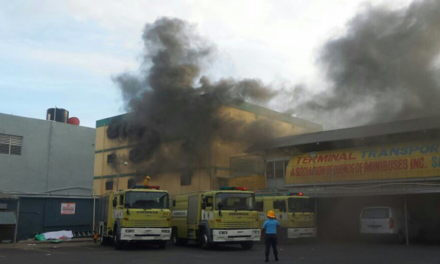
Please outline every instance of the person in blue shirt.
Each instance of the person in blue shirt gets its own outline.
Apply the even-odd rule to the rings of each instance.
[[[277,230],[280,225],[278,221],[275,218],[275,214],[273,210],[270,210],[267,215],[268,218],[264,223],[262,228],[265,235],[265,244],[266,248],[265,255],[266,257],[265,262],[268,262],[269,260],[270,247],[272,246],[274,255],[275,255],[275,260],[278,261],[277,240]]]

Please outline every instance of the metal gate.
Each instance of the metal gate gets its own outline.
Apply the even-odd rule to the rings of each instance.
[[[88,236],[93,229],[93,198],[53,198],[31,197],[21,197],[18,234],[18,240],[26,239],[34,237],[36,234],[45,232],[65,230],[71,230],[75,236]],[[75,212],[72,214],[63,214],[61,209],[62,203],[75,203]]]

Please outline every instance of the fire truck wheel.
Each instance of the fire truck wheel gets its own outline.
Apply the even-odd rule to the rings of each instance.
[[[252,249],[253,245],[254,245],[253,241],[247,241],[245,242],[241,242],[241,245],[243,249],[248,250]]]
[[[200,234],[200,244],[203,249],[209,249],[213,246],[212,245],[209,241],[207,232],[204,230],[202,230]]]
[[[172,234],[172,241],[173,245],[178,246],[183,246],[187,244],[187,240],[185,239],[178,238],[177,229],[173,229]]]
[[[122,244],[120,240],[120,235],[118,231],[116,226],[115,225],[113,239],[113,244],[116,250],[118,250],[122,249]]]
[[[104,237],[103,227],[101,227],[100,236],[100,244],[103,245],[107,245],[108,243],[108,238],[106,237]]]

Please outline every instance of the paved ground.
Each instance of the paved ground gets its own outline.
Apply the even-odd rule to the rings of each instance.
[[[211,251],[203,250],[193,245],[182,247],[175,247],[170,244],[164,251],[153,247],[132,247],[118,252],[109,246],[103,246],[89,242],[81,243],[46,244],[30,245],[23,243],[17,248],[5,246],[0,246],[0,264],[26,264],[35,263],[44,264],[59,263],[63,264],[94,263],[118,264],[143,263],[192,264],[201,263],[205,264],[260,263],[264,263],[263,245],[259,244],[249,251],[244,251],[238,246],[223,246]],[[279,244],[280,254],[280,263],[290,263],[313,264],[317,263],[334,264],[365,264],[369,263],[380,264],[440,264],[440,245],[414,245],[407,247],[403,245],[389,244],[335,244],[319,243],[314,245],[292,244]]]

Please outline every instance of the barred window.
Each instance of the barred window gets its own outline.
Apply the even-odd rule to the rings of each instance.
[[[107,157],[107,163],[110,164],[115,162],[116,158],[116,154],[114,153],[110,154],[108,154]]]
[[[128,190],[129,189],[135,188],[134,187],[136,184],[136,179],[132,178],[131,177],[128,181],[127,186]]]
[[[0,154],[17,155],[21,155],[22,149],[22,145],[23,137],[19,136],[8,135],[4,134],[0,134]]]
[[[107,181],[105,184],[105,190],[113,190],[113,181]]]

